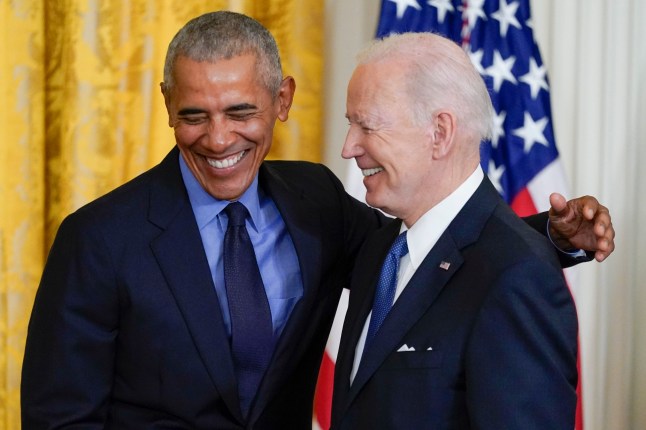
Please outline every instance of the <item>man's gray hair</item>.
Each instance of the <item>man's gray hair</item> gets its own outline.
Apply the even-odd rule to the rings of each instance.
[[[228,11],[218,11],[205,14],[190,20],[174,37],[170,43],[167,51],[164,68],[164,87],[169,90],[173,85],[173,67],[178,57],[183,56],[195,61],[215,62],[224,59],[230,59],[239,55],[252,54],[256,55],[256,71],[260,80],[275,98],[277,94],[282,80],[282,68],[278,48],[275,40],[269,31],[257,21],[245,15]]]
[[[467,54],[454,42],[439,35],[428,33],[404,33],[395,34],[373,42],[358,55],[358,64],[377,63],[383,60],[401,59],[402,67],[408,68],[404,71],[408,76],[406,92],[412,102],[412,110],[414,118],[419,125],[430,120],[437,109],[449,109],[455,114],[462,129],[480,140],[490,139],[492,135],[492,123],[494,111],[489,94],[482,78],[471,62]]]

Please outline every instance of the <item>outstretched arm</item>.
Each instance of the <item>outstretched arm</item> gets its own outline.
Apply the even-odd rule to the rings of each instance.
[[[575,249],[581,249],[594,252],[595,259],[600,262],[605,260],[615,249],[614,241],[615,233],[608,209],[591,196],[585,196],[566,201],[562,195],[557,193],[551,193],[550,198],[551,209],[549,211],[549,233],[554,244],[564,251]]]

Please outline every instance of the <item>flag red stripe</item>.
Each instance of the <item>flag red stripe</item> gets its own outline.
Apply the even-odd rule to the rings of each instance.
[[[323,357],[317,383],[314,404],[315,419],[320,428],[325,430],[329,429],[331,422],[331,406],[333,386],[334,372],[335,364],[326,351]]]
[[[521,217],[532,215],[538,213],[537,209],[529,192],[526,187],[519,192],[513,200],[510,205],[516,214]]]

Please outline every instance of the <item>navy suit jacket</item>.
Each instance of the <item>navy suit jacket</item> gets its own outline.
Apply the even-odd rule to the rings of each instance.
[[[577,378],[577,319],[574,304],[551,244],[519,219],[501,199],[486,177],[476,192],[463,208],[429,253],[392,308],[363,357],[353,383],[349,381],[356,346],[372,304],[378,274],[388,248],[399,232],[401,221],[396,220],[368,239],[357,258],[336,368],[332,417],[333,429],[413,429],[570,430],[574,428]],[[403,345],[416,351],[397,352]]]
[[[385,218],[347,195],[338,179],[324,166],[312,163],[275,161],[262,163],[258,182],[279,208],[294,244],[300,264],[304,293],[285,327],[246,421],[241,417],[230,347],[201,239],[178,165],[179,152],[175,148],[158,166],[75,212],[63,221],[48,258],[30,320],[23,370],[21,398],[24,430],[52,428],[177,429],[292,429],[311,428],[313,394],[323,351],[342,288],[347,287],[355,255],[368,232],[376,229]]]

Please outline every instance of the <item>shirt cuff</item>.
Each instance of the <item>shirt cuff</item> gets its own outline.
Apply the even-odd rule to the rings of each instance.
[[[585,250],[581,249],[574,250],[568,251],[563,250],[555,244],[550,235],[549,229],[550,223],[549,217],[546,226],[547,231],[546,232],[548,238],[554,247],[560,252],[574,259],[585,259],[589,258]]]

